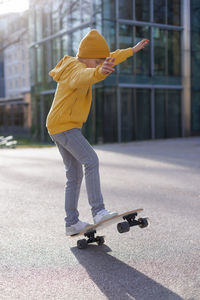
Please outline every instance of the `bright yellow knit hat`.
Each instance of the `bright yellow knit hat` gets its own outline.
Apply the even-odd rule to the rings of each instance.
[[[108,46],[104,38],[97,30],[93,29],[81,40],[78,51],[77,56],[81,58],[105,58],[109,56],[110,56],[110,51]]]

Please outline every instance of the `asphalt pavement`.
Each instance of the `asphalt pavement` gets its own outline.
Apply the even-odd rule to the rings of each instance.
[[[106,243],[102,246],[91,245],[85,250],[76,249],[77,238],[66,238],[64,228],[64,196],[65,174],[61,158],[56,148],[0,149],[0,295],[0,299],[69,300],[127,300],[131,299],[138,300],[200,300],[200,137],[190,138],[101,145],[94,146],[99,157],[102,191],[107,209],[121,212],[141,207],[145,209],[139,216],[149,217],[151,222],[150,227],[143,229],[134,226],[128,233],[118,234],[115,224],[99,233],[105,236]],[[91,214],[84,181],[83,180],[79,204],[80,220],[92,222]]]

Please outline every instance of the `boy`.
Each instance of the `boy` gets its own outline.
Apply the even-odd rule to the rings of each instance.
[[[91,146],[81,133],[81,129],[84,122],[86,122],[90,110],[92,95],[92,85],[99,81],[103,80],[114,71],[113,66],[120,63],[140,50],[150,41],[144,39],[134,47],[122,50],[117,50],[111,54],[107,44],[103,36],[93,29],[81,40],[76,57],[65,56],[58,63],[54,69],[48,73],[57,83],[57,87],[52,105],[47,118],[47,125],[48,131],[52,139],[56,144],[61,155],[65,166],[67,180],[65,189],[66,235],[70,235],[75,234],[87,228],[90,224],[79,220],[79,214],[77,209],[80,190],[83,174],[82,165],[84,165],[85,171],[86,187],[88,196],[88,200],[91,207],[94,223],[110,218],[118,214],[117,213],[106,210],[101,192],[99,173],[99,163],[97,155]]]

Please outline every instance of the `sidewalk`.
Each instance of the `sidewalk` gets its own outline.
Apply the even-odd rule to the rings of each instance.
[[[1,237],[0,242],[0,299],[71,300],[77,299],[86,300],[103,299],[116,300],[132,299],[141,300],[161,300],[170,299],[199,300],[200,256],[200,137],[193,138],[156,141],[134,142],[135,143],[98,145],[94,147],[99,157],[102,191],[107,208],[120,211],[143,207],[145,212],[140,215],[150,217],[151,226],[145,229],[133,228],[127,233],[119,235],[114,224],[101,233],[106,235],[106,244],[101,247],[94,245],[89,246],[87,250],[77,250],[76,245],[76,240],[68,238],[64,235],[64,192],[65,176],[63,164],[56,147],[33,149],[0,149],[0,206],[1,216],[0,233]],[[85,181],[83,181],[79,204],[80,218],[91,223],[92,219],[87,199]]]

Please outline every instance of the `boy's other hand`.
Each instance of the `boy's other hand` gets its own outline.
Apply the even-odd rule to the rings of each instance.
[[[113,67],[115,63],[113,62],[115,62],[115,58],[107,57],[104,62],[101,69],[101,73],[104,74],[111,74],[115,69]]]
[[[142,40],[138,43],[132,48],[133,52],[134,53],[135,53],[141,50],[142,49],[144,49],[146,45],[150,42],[148,39],[144,39]]]

